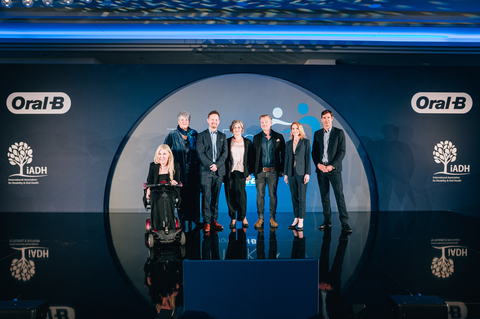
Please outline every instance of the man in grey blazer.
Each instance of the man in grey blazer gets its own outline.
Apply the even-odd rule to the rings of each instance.
[[[342,161],[345,155],[346,145],[344,131],[338,128],[332,127],[333,118],[333,114],[329,109],[322,112],[321,120],[325,128],[315,131],[312,152],[312,156],[316,169],[318,182],[321,194],[324,218],[324,222],[319,227],[320,231],[331,227],[330,189],[330,183],[334,192],[339,212],[339,218],[342,225],[342,231],[351,234],[352,230],[348,224],[348,214],[346,209],[346,205],[343,192],[343,185],[341,173],[342,171]]]
[[[217,221],[218,215],[218,206],[219,196],[224,175],[225,175],[225,162],[228,152],[226,139],[226,135],[217,130],[220,121],[220,117],[218,111],[211,111],[208,115],[207,121],[209,125],[208,129],[198,134],[196,149],[198,157],[200,161],[200,180],[202,195],[202,215],[204,223],[204,232],[208,233],[211,229],[220,231],[224,229]]]

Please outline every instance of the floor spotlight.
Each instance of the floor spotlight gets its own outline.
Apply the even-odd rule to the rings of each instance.
[[[29,8],[33,6],[33,0],[22,0],[22,2],[24,5],[24,6]]]
[[[53,0],[42,0],[43,4],[47,6],[51,6],[53,2]]]
[[[10,8],[12,5],[12,1],[10,0],[1,0],[2,5],[7,8]]]
[[[91,0],[84,0],[85,3],[91,3],[93,1]]]
[[[71,5],[73,2],[73,0],[64,0],[64,3],[68,5]]]

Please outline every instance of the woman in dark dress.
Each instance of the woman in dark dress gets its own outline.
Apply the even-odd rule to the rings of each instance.
[[[251,172],[253,169],[253,149],[252,142],[248,139],[241,136],[244,131],[244,125],[242,121],[238,120],[234,120],[230,127],[230,131],[235,135],[227,139],[228,155],[226,162],[225,160],[226,172],[224,180],[224,185],[229,214],[231,219],[230,228],[235,229],[237,220],[241,221],[244,228],[248,227],[246,215],[246,208],[247,202],[245,186],[247,181],[251,179]]]
[[[148,187],[146,195],[147,199],[151,199],[151,220],[153,225],[153,229],[161,229],[168,226],[168,229],[175,229],[175,221],[174,216],[175,204],[175,200],[180,198],[180,194],[179,187]],[[155,153],[154,160],[150,165],[147,180],[147,184],[153,184],[164,183],[177,186],[180,179],[180,168],[178,164],[174,162],[174,158],[169,146],[165,144],[161,144],[157,149]],[[165,193],[167,196],[166,201],[161,195]]]
[[[183,111],[177,115],[178,125],[176,130],[172,130],[166,137],[164,143],[170,147],[176,162],[179,164],[181,172],[180,180],[184,186],[180,189],[180,194],[184,200],[178,209],[179,218],[182,224],[186,221],[190,221],[199,224],[200,220],[200,189],[198,186],[199,166],[196,149],[197,131],[189,127],[191,115],[187,112]]]
[[[303,230],[303,222],[306,212],[306,198],[307,186],[310,178],[311,170],[310,164],[311,158],[311,146],[310,142],[306,137],[302,124],[298,122],[293,122],[290,127],[291,131],[291,135],[290,139],[286,144],[285,152],[284,181],[290,188],[294,214],[294,222],[287,228],[292,229],[297,228],[298,232]]]

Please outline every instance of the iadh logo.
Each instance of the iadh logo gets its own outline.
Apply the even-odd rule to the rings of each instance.
[[[440,278],[446,278],[450,276],[454,273],[454,260],[450,257],[466,257],[468,253],[467,247],[458,245],[460,239],[432,239],[431,242],[433,248],[438,249],[442,251],[442,256],[434,258],[431,265],[432,274]]]
[[[20,259],[14,258],[11,264],[10,270],[12,277],[20,281],[27,281],[31,279],[36,273],[35,264],[31,258],[49,258],[49,249],[46,247],[38,247],[40,240],[36,239],[13,239],[9,241],[12,249],[21,251],[22,255]]]
[[[10,146],[8,150],[7,155],[9,162],[13,166],[19,165],[19,173],[10,175],[9,177],[25,177],[34,178],[43,177],[47,176],[47,167],[31,166],[24,166],[32,163],[33,159],[33,150],[27,143],[23,142],[16,143]],[[38,184],[37,180],[27,179],[23,179],[9,178],[8,184]]]
[[[457,149],[455,145],[450,141],[446,140],[438,143],[434,146],[433,155],[434,162],[438,164],[443,164],[443,171],[436,172],[434,175],[445,175],[443,176],[434,176],[433,181],[436,182],[461,182],[460,175],[466,175],[470,174],[470,165],[448,165],[451,163],[455,162],[457,158]]]

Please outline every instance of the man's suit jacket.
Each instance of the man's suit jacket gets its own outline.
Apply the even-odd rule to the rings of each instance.
[[[285,147],[285,141],[283,135],[271,130],[271,138],[273,141],[274,165],[277,174],[284,173]],[[255,165],[254,174],[256,178],[258,173],[262,172],[262,139],[264,134],[263,131],[254,136],[253,143],[255,154]]]
[[[200,175],[206,175],[211,172],[210,167],[213,163],[213,153],[212,142],[210,132],[208,128],[206,130],[198,134],[196,148],[197,154],[201,164],[200,167]],[[216,153],[216,159],[215,163],[218,169],[217,172],[218,176],[222,176],[225,175],[225,161],[227,157],[228,150],[227,147],[226,135],[217,130]]]
[[[244,142],[244,157],[243,161],[244,171],[244,177],[246,178],[252,173],[254,164],[254,151],[252,146],[252,142],[248,139],[247,138],[243,138]],[[231,171],[232,167],[232,160],[233,162],[231,151],[231,145],[233,137],[231,137],[227,139],[227,144],[228,154],[226,162],[225,160],[225,165],[226,171],[227,173]]]
[[[294,160],[296,160],[295,170],[297,174],[303,176],[307,174],[310,175],[311,173],[311,163],[310,165],[311,158],[310,141],[307,139],[302,139],[298,142],[295,154],[293,152],[293,140],[289,140],[286,144],[285,155],[285,175],[290,176],[294,176],[293,171],[294,167],[293,166]]]
[[[346,144],[344,132],[343,130],[335,127],[332,127],[330,134],[328,145],[327,153],[328,159],[328,165],[332,165],[335,169],[331,172],[342,172],[342,161],[345,155],[346,149]],[[323,128],[315,132],[313,145],[312,152],[312,156],[316,169],[316,173],[320,172],[317,166],[318,164],[322,164],[323,151],[324,147],[324,143],[323,140],[325,131]]]

